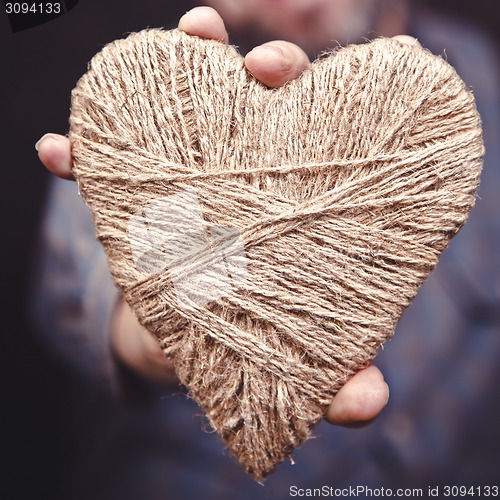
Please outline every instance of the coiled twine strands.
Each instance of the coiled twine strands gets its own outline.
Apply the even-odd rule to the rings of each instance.
[[[70,127],[75,175],[82,195],[92,210],[98,237],[108,255],[112,276],[141,323],[156,335],[166,355],[172,359],[178,375],[236,458],[259,481],[308,437],[343,383],[375,357],[378,348],[392,336],[396,323],[449,242],[466,221],[479,180],[483,151],[480,121],[472,96],[450,65],[425,50],[385,38],[339,50],[320,59],[298,79],[278,89],[268,89],[251,77],[234,47],[189,36],[179,31],[147,30],[106,46],[93,60],[73,91]]]

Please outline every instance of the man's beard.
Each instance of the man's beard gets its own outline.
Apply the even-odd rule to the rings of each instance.
[[[308,20],[307,15],[297,23],[296,29],[280,29],[280,23],[276,20],[263,24],[262,20],[255,18],[250,18],[244,23],[234,27],[236,31],[232,32],[230,22],[227,22],[232,43],[238,45],[242,53],[246,53],[256,46],[274,39],[284,39],[295,43],[307,52],[310,58],[314,59],[323,51],[342,45],[362,42],[373,35],[376,24],[379,4],[379,0],[358,0],[359,8],[353,10],[352,14],[342,19],[336,19],[328,25],[328,19],[320,18],[316,19],[312,15]]]

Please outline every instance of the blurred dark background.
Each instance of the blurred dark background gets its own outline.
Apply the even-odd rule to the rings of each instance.
[[[159,26],[173,27],[176,21],[190,6],[190,2],[168,2],[163,0],[128,1],[118,0],[80,0],[79,4],[67,14],[47,24],[13,34],[5,14],[0,14],[1,90],[2,113],[1,130],[3,180],[1,184],[2,256],[3,270],[1,301],[2,306],[1,347],[2,386],[1,411],[3,417],[1,445],[3,460],[0,498],[55,498],[64,462],[65,403],[68,397],[65,369],[33,335],[25,305],[30,295],[30,278],[35,265],[34,260],[45,193],[49,178],[36,155],[34,144],[46,131],[66,133],[70,102],[70,92],[79,77],[85,72],[87,62],[103,45],[132,31]],[[477,26],[498,45],[500,41],[500,4],[493,0],[437,0],[426,2],[434,9]]]

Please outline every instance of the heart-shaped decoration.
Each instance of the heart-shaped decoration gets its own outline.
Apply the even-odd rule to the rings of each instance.
[[[243,466],[260,480],[310,435],[312,426],[321,419],[340,386],[375,357],[378,348],[391,337],[398,320],[452,238],[467,220],[481,172],[483,148],[479,118],[472,95],[448,63],[422,49],[385,39],[336,51],[313,64],[301,77],[278,89],[267,89],[245,70],[243,59],[232,46],[188,36],[180,31],[146,30],[110,44],[97,54],[73,92],[70,130],[75,174],[82,194],[93,213],[98,237],[107,253],[113,278],[142,324],[157,336],[165,353],[173,360],[179,378],[206,412],[211,423]]]

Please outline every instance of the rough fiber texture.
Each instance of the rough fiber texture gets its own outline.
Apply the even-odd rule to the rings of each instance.
[[[178,375],[242,465],[260,480],[307,438],[342,385],[375,356],[378,348],[392,336],[396,323],[452,238],[465,222],[478,184],[483,152],[480,122],[471,94],[447,62],[421,49],[384,39],[339,50],[318,61],[298,79],[275,91],[264,87],[249,75],[236,49],[174,31],[147,30],[106,46],[93,60],[72,94],[71,131],[75,173],[82,195],[94,214],[98,237],[108,254],[112,275],[142,324],[157,336],[166,355],[173,360]],[[146,252],[153,244],[153,257],[145,263],[134,257],[134,246]],[[149,237],[139,233],[147,225]]]

